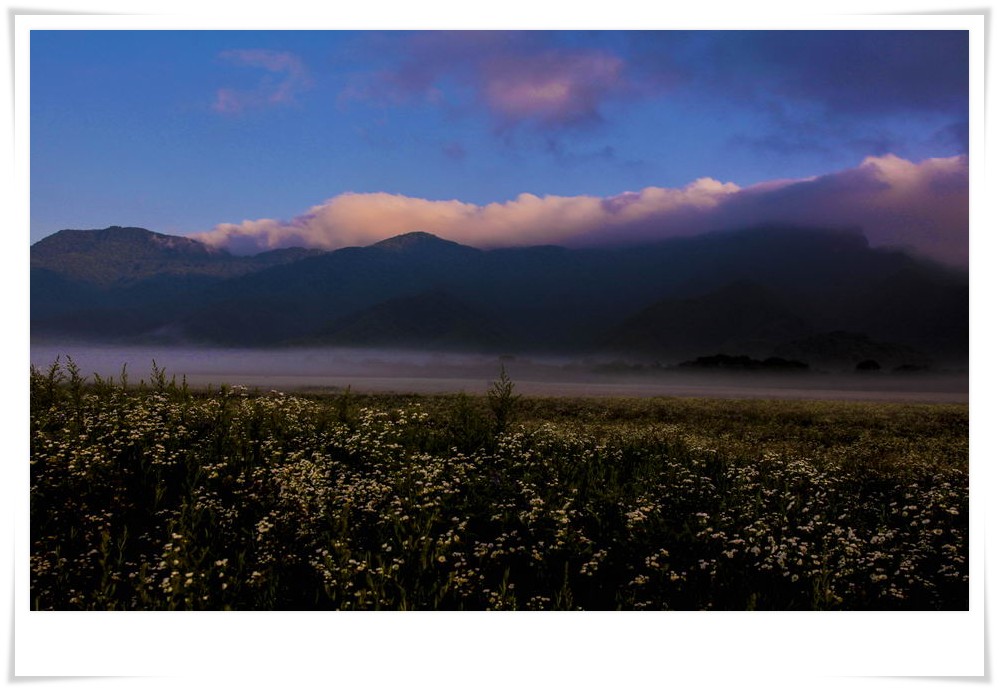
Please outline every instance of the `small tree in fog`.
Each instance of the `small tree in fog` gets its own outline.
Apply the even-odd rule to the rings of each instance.
[[[520,396],[513,393],[514,383],[506,373],[505,366],[501,365],[500,378],[493,382],[487,395],[489,406],[495,418],[497,435],[505,432],[512,415],[514,407]]]

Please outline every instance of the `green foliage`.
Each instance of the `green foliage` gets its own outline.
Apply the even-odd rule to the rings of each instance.
[[[31,592],[35,609],[966,609],[968,605],[968,545],[967,406],[657,399],[520,399],[502,370],[495,395],[301,397],[273,392],[261,396],[237,386],[193,393],[154,366],[149,388],[96,378],[91,386],[57,366],[31,373]],[[495,396],[517,401],[517,422],[496,435]]]
[[[500,375],[498,379],[492,383],[487,393],[487,399],[495,420],[495,430],[498,435],[505,432],[510,422],[520,396],[513,393],[514,384],[507,374],[505,366],[501,365]]]
[[[453,442],[453,448],[462,453],[473,453],[489,445],[493,438],[495,424],[491,424],[481,406],[481,400],[475,399],[463,392],[455,396],[453,403],[447,415],[447,435]]]
[[[339,422],[349,426],[354,424],[356,420],[356,407],[349,384],[341,393],[334,398],[334,411],[335,417]]]

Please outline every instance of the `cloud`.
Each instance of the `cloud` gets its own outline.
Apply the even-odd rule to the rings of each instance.
[[[294,246],[330,249],[369,244],[402,233],[421,230],[465,244],[483,248],[548,244],[587,246],[629,244],[765,224],[792,224],[801,226],[862,228],[872,245],[905,247],[953,265],[967,265],[968,239],[968,164],[965,156],[911,162],[890,154],[866,159],[857,167],[808,179],[775,180],[743,188],[710,178],[700,178],[681,188],[650,187],[609,197],[583,196],[538,196],[525,193],[509,201],[479,205],[453,200],[430,200],[386,193],[346,193],[334,197],[292,220],[259,219],[221,225],[194,237],[241,254]]]
[[[217,90],[212,109],[216,112],[224,114],[237,114],[249,109],[294,103],[298,94],[311,86],[311,79],[306,68],[300,59],[292,53],[260,49],[251,50],[232,50],[221,53],[219,57],[230,64],[261,69],[265,71],[265,75],[261,78],[253,89],[241,90],[230,88],[221,88]]]
[[[539,54],[526,56],[495,55],[485,60],[480,67],[480,96],[496,116],[505,122],[532,120],[543,125],[573,125],[589,123],[600,120],[600,107],[603,102],[624,91],[624,60],[604,51],[594,50],[573,52],[550,50]]]
[[[969,39],[967,31],[812,31],[808,32],[780,32],[786,36],[777,38],[774,31],[757,37],[762,57],[773,65],[786,64],[779,80],[780,88],[790,96],[811,99],[821,103],[828,111],[842,113],[926,112],[959,113],[967,110],[968,90],[968,57]],[[787,55],[795,55],[795,60],[788,60]]]
[[[341,97],[397,105],[419,101],[460,108],[475,105],[486,109],[501,127],[523,124],[544,128],[574,127],[600,121],[605,106],[618,99],[682,98],[687,102],[707,99],[770,111],[803,109],[813,115],[866,118],[917,113],[965,117],[968,99],[968,32],[915,30],[755,31],[660,31],[588,32],[583,45],[580,32],[435,31],[396,35],[374,34],[369,38],[374,59],[382,59],[383,69],[359,74]],[[471,103],[461,101],[470,92]]]
[[[873,246],[903,247],[952,265],[967,266],[969,222],[968,163],[966,156],[930,159],[917,163],[890,154],[866,158],[858,167],[806,180],[748,188],[721,209],[712,220],[713,227],[732,227],[772,222],[802,225],[861,228]]]
[[[629,35],[629,58],[643,82],[659,79],[674,86],[691,86],[699,92],[727,100],[807,104],[821,109],[826,115],[872,115],[920,113],[959,114],[966,111],[968,96],[968,31],[929,30],[856,30],[784,31],[755,30],[749,31],[715,31],[635,32]]]
[[[936,132],[933,137],[934,142],[946,146],[950,146],[965,154],[969,153],[969,122],[965,120],[947,125]]]
[[[923,130],[967,121],[969,89],[968,31],[908,30],[815,31],[711,31],[635,32],[629,35],[628,58],[630,75],[652,98],[667,92],[653,88],[657,80],[669,88],[669,99],[703,109],[732,108],[743,114],[746,126],[730,140],[733,146],[748,147],[763,155],[796,156],[804,152],[821,155],[849,151],[860,155],[935,151],[945,155],[968,152],[958,125],[929,140],[913,134],[915,123],[926,123]]]
[[[480,108],[489,113],[499,130],[523,124],[546,130],[592,124],[602,119],[601,109],[604,103],[632,92],[624,59],[609,50],[597,47],[562,46],[557,44],[557,33],[545,32],[444,31],[416,33],[392,48],[403,56],[397,64],[359,76],[341,93],[340,102],[355,100],[372,102],[381,106],[400,105],[417,102],[437,104],[456,109]]]

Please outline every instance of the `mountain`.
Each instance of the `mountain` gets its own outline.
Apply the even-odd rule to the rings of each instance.
[[[138,280],[162,273],[219,273],[229,255],[192,239],[165,235],[138,228],[114,226],[98,230],[63,230],[39,241],[31,249],[31,269],[46,269],[63,277],[101,286]]]
[[[31,313],[33,334],[70,334],[91,338],[130,338],[161,329],[164,321],[178,318],[189,308],[187,303],[226,279],[301,260],[322,252],[298,248],[276,250],[249,257],[238,257],[189,238],[165,235],[140,228],[114,226],[95,230],[62,230],[35,243],[31,248]]]
[[[387,252],[407,253],[411,256],[418,253],[427,254],[432,254],[444,252],[455,252],[459,254],[468,254],[469,248],[458,243],[440,238],[430,233],[419,231],[414,231],[385,239],[372,245],[376,249]]]
[[[337,320],[392,299],[436,291],[458,295],[463,293],[463,287],[474,282],[481,251],[426,234],[412,233],[366,247],[347,248],[303,259],[293,263],[271,267],[235,278],[217,286],[177,322],[175,326],[195,339],[219,343],[259,345],[301,341],[320,336]]]
[[[932,265],[916,263],[887,274],[876,281],[867,295],[852,302],[844,311],[842,322],[848,316],[857,331],[865,332],[877,339],[888,341],[902,341],[920,350],[953,360],[967,360],[969,344],[969,290],[967,276],[956,275]]]
[[[577,354],[612,353],[647,359],[685,359],[718,352],[767,357],[780,345],[838,331],[865,334],[875,341],[909,347],[930,357],[967,361],[968,275],[895,251],[871,248],[859,231],[765,227],[667,240],[636,247],[571,249],[549,246],[479,250],[417,231],[367,246],[324,252],[290,249],[241,258],[186,238],[175,238],[140,229],[114,227],[95,231],[62,231],[31,246],[33,337],[171,341],[240,346],[270,346],[310,342]]]
[[[276,250],[249,257],[235,257],[228,252],[189,238],[156,233],[142,228],[112,226],[104,229],[88,230],[62,230],[35,243],[31,249],[31,268],[46,270],[64,278],[102,287],[135,283],[162,275],[230,277],[272,266],[292,262],[321,252],[299,248]]]
[[[770,354],[775,346],[790,339],[807,335],[813,331],[806,320],[791,310],[774,291],[752,281],[741,280],[709,293],[692,297],[659,301],[624,321],[605,342],[605,349],[611,352],[629,354],[639,353],[663,360],[687,359],[710,350],[761,356]]]
[[[462,301],[447,293],[434,291],[414,296],[388,300],[336,320],[328,327],[319,330],[309,342],[336,345],[359,346],[394,346],[430,349],[482,349],[503,342],[504,338],[493,326],[488,318]]]

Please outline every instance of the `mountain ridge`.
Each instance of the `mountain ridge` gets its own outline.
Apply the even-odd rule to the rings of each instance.
[[[117,283],[139,282],[161,274],[198,274],[224,278],[315,255],[322,251],[302,248],[292,248],[273,250],[246,257],[240,257],[192,238],[164,234],[137,227],[110,226],[102,229],[65,229],[43,238],[31,246],[31,268],[53,271],[69,278],[82,280],[104,287]]]
[[[326,251],[289,248],[239,258],[188,238],[178,240],[143,229],[113,227],[91,231],[64,231],[32,245],[32,334],[52,338],[77,336],[156,340],[158,333],[193,342],[224,345],[273,346],[320,340],[332,324],[361,334],[373,344],[405,345],[408,333],[413,342],[448,348],[463,340],[513,351],[596,353],[607,351],[638,358],[704,355],[721,347],[749,349],[761,357],[784,341],[838,331],[861,332],[878,342],[895,343],[939,357],[967,359],[967,274],[898,252],[870,247],[862,233],[832,229],[762,227],[664,240],[639,247],[573,249],[549,245],[480,250],[416,230],[368,246]],[[445,333],[437,340],[407,313],[407,304]],[[451,296],[434,308],[432,296]],[[126,248],[112,255],[107,247]]]

